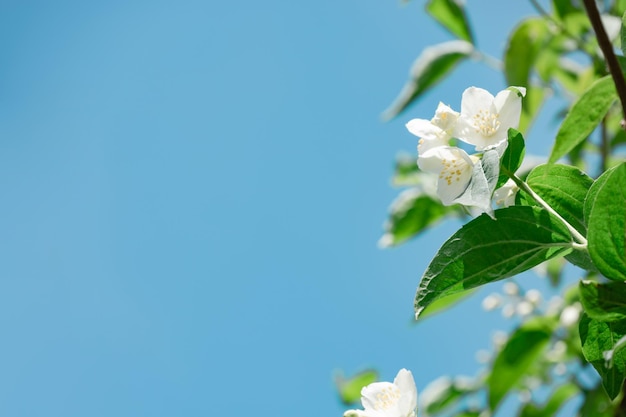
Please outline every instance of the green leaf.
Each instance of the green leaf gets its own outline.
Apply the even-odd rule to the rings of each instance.
[[[584,202],[590,187],[593,183],[593,179],[577,168],[569,165],[553,164],[543,164],[534,168],[529,174],[526,181],[529,186],[533,190],[562,216],[566,220],[580,232],[584,235],[586,231],[584,216]]]
[[[473,43],[473,38],[465,10],[462,4],[457,0],[430,0],[426,5],[426,10],[435,20],[460,39]]]
[[[626,280],[626,253],[625,249],[626,231],[626,162],[606,171],[593,185],[590,189],[585,203],[586,221],[588,228],[587,240],[589,253],[593,262],[601,273],[608,278],[621,281]]]
[[[398,115],[421,96],[426,91],[438,83],[455,67],[463,60],[469,57],[473,51],[473,47],[471,43],[461,40],[455,40],[446,42],[426,48],[414,63],[411,72],[410,78],[403,88],[394,102],[383,114],[383,118],[390,119]]]
[[[425,415],[433,415],[441,413],[452,406],[456,404],[467,395],[475,392],[483,387],[474,381],[468,381],[467,378],[460,378],[452,379],[448,377],[440,377],[428,385],[420,395],[421,402],[420,409]]]
[[[622,350],[615,353],[613,359],[612,366],[607,367],[608,363],[603,353],[612,350],[617,341],[626,334],[626,321],[608,322],[603,322],[590,318],[587,314],[583,314],[579,326],[580,336],[582,345],[583,353],[588,362],[590,362],[601,376],[603,385],[607,393],[611,399],[615,399],[622,389],[623,382],[626,375],[626,351]]]
[[[553,7],[557,15],[562,18],[567,15],[579,11],[573,5],[571,0],[552,0]]]
[[[435,224],[447,215],[461,214],[459,206],[444,206],[439,199],[435,198],[423,193],[418,189],[409,189],[402,193],[391,205],[389,218],[385,225],[385,231],[383,236],[380,240],[380,245],[385,247],[398,245],[419,234],[429,227]]]
[[[458,293],[438,299],[432,303],[425,309],[420,313],[420,319],[424,319],[446,310],[450,308],[474,294],[476,290],[470,290]]]
[[[626,320],[626,284],[622,282],[599,283],[592,281],[580,281],[579,288],[581,301],[587,315],[593,319],[607,322],[621,320]]]
[[[429,305],[439,298],[457,293],[495,281],[510,277],[533,267],[546,260],[569,252],[572,243],[570,234],[562,222],[552,216],[545,210],[537,207],[513,206],[494,211],[495,220],[484,214],[470,221],[445,242],[429,265],[420,282],[415,299],[416,318]]]
[[[517,130],[510,128],[508,131],[508,145],[500,161],[501,167],[500,174],[497,182],[496,189],[505,184],[510,177],[506,173],[514,174],[521,165],[525,154],[525,142],[522,134]]]
[[[498,354],[494,362],[492,370],[487,383],[488,388],[489,406],[491,410],[495,410],[505,396],[525,374],[543,352],[550,339],[554,325],[553,321],[542,317],[529,320],[514,332],[504,347]]]
[[[580,408],[579,415],[581,417],[614,417],[614,407],[601,384],[599,384],[591,390],[588,390],[583,397],[584,401]]]
[[[527,184],[565,219],[582,234],[586,235],[586,227],[584,219],[584,202],[589,189],[593,183],[593,179],[577,168],[571,166],[558,164],[547,165],[543,164],[536,167],[530,172],[527,178]],[[586,270],[595,270],[587,250],[575,250],[566,257],[568,261]]]
[[[366,386],[378,380],[378,373],[374,370],[366,370],[357,374],[350,378],[344,378],[342,374],[336,376],[335,381],[341,401],[346,405],[350,405],[359,402],[361,398],[361,389]]]
[[[417,163],[417,155],[401,154],[396,157],[394,177],[393,175],[392,184],[397,187],[406,186],[414,186],[422,183],[422,178],[428,177],[432,182],[432,176],[419,170]]]
[[[553,163],[568,153],[587,138],[599,124],[617,98],[615,87],[612,78],[608,75],[594,82],[580,97],[574,104],[561,125],[556,137],[555,144],[549,159],[549,163]]]
[[[509,38],[505,49],[504,64],[504,69],[507,85],[527,86],[532,67],[537,56],[541,49],[542,45],[546,42],[546,38],[550,33],[545,19],[541,17],[531,17],[524,20],[513,29]]]
[[[554,391],[544,406],[538,406],[533,403],[526,404],[522,410],[519,417],[545,417],[554,416],[564,404],[575,396],[581,393],[581,389],[574,384],[567,382],[555,389]]]
[[[542,88],[533,87],[530,82],[530,76],[538,56],[551,36],[552,36],[545,19],[541,17],[532,17],[524,20],[513,29],[505,47],[504,62],[504,71],[506,79],[508,85],[528,87],[522,110],[519,130],[525,131],[543,102],[544,93]]]

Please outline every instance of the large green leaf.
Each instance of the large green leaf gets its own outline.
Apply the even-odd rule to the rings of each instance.
[[[402,193],[392,204],[389,217],[385,225],[385,231],[383,236],[380,241],[381,246],[385,247],[398,245],[415,236],[430,226],[435,224],[447,215],[460,214],[459,206],[444,206],[439,199],[430,196],[419,191],[419,189],[411,189]]]
[[[515,275],[539,264],[548,259],[567,253],[571,247],[571,237],[566,227],[557,219],[539,207],[514,206],[494,211],[494,219],[484,214],[470,221],[445,242],[429,265],[421,280],[415,299],[416,318],[429,305],[437,299]]]
[[[584,202],[588,191],[593,183],[593,179],[577,168],[567,165],[554,164],[550,165],[539,165],[530,172],[527,178],[528,185],[543,199],[583,235],[586,235],[586,228],[584,220]],[[596,270],[587,250],[576,250],[565,257],[568,261],[586,270]]]
[[[607,361],[603,353],[612,350],[619,339],[626,335],[626,321],[606,322],[593,319],[583,313],[579,326],[580,336],[582,345],[583,353],[587,361],[591,363],[601,376],[603,385],[610,398],[613,399],[621,392],[623,383],[626,376],[626,351],[622,350],[618,351],[613,355],[612,362]]]
[[[465,10],[462,3],[457,0],[429,0],[426,5],[426,10],[432,17],[453,34],[460,39],[473,43],[473,38]]]
[[[599,124],[617,98],[615,87],[611,76],[606,76],[593,83],[590,87],[574,104],[561,125],[556,137],[555,143],[548,161],[552,164],[568,153],[587,138]]]
[[[529,174],[526,181],[529,186],[533,190],[565,219],[580,232],[584,235],[586,232],[586,228],[584,218],[584,202],[588,191],[593,183],[593,179],[577,168],[569,165],[553,164],[551,165],[543,164],[534,168]]]
[[[626,284],[622,282],[599,283],[592,281],[581,281],[579,285],[580,298],[586,313],[593,319],[601,321],[609,321],[626,320]]]
[[[489,405],[491,411],[495,410],[505,396],[516,384],[541,354],[550,340],[554,325],[553,321],[542,317],[527,321],[515,331],[495,359],[491,373],[488,379]]]
[[[446,42],[426,48],[413,64],[409,80],[405,85],[392,105],[384,112],[383,117],[386,119],[390,119],[398,115],[417,99],[426,91],[438,83],[458,64],[463,60],[469,57],[473,50],[472,44],[466,41],[460,40]]]
[[[589,190],[585,205],[586,222],[588,227],[588,249],[592,260],[600,272],[608,278],[621,281],[626,280],[626,253],[625,249],[626,233],[626,163],[622,163],[604,173],[593,185]]]

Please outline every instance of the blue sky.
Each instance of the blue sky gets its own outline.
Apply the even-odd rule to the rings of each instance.
[[[340,416],[344,408],[337,401],[332,381],[335,369],[352,373],[371,365],[379,368],[384,378],[392,378],[401,366],[413,370],[419,389],[441,374],[475,373],[474,351],[488,347],[489,325],[501,325],[499,318],[480,313],[478,297],[443,316],[411,326],[412,300],[419,278],[437,248],[459,225],[445,224],[401,248],[383,251],[376,247],[388,206],[397,193],[389,184],[395,154],[415,149],[416,141],[403,126],[412,117],[430,118],[439,99],[459,109],[461,92],[472,84],[495,92],[506,86],[500,74],[477,63],[464,63],[450,81],[391,123],[381,123],[380,114],[404,84],[410,65],[424,47],[451,37],[424,16],[421,0],[410,3],[347,0],[238,2],[196,1],[5,1],[0,14],[0,279],[0,414],[10,416],[198,416],[205,415]],[[510,25],[531,9],[527,2],[469,1],[480,47],[499,57]],[[533,145],[539,152],[547,150],[546,142]]]

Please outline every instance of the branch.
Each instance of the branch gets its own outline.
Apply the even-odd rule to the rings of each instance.
[[[595,0],[583,0],[584,5],[591,23],[604,56],[610,72],[615,84],[622,108],[623,118],[626,119],[626,82],[610,41],[603,26],[599,12],[597,8]]]

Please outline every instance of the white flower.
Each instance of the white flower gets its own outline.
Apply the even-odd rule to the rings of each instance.
[[[486,90],[475,87],[470,87],[463,92],[461,110],[453,135],[463,141],[476,146],[478,152],[498,145],[507,140],[508,128],[518,128],[521,112],[521,102],[526,90],[522,87],[511,87],[498,93],[495,98]]]
[[[486,311],[491,311],[499,307],[502,303],[502,298],[499,294],[493,293],[484,298],[481,304],[483,309]]]
[[[457,147],[445,146],[440,146],[428,150],[418,156],[418,165],[421,170],[437,174],[438,178],[437,194],[445,206],[453,204],[455,199],[464,193],[472,177],[473,167],[478,158],[474,156],[470,156],[463,150]]]
[[[431,120],[419,119],[412,119],[406,125],[409,132],[419,137],[418,148],[418,152],[421,154],[432,148],[439,146],[446,146],[452,136],[459,114],[448,106],[440,102],[434,116]]]
[[[570,327],[577,323],[578,323],[582,310],[582,306],[578,302],[564,308],[560,316],[560,323],[565,327]]]
[[[364,410],[349,410],[344,413],[344,417],[416,417],[417,413],[417,389],[411,372],[405,369],[401,369],[396,376],[393,383],[387,382],[379,382],[373,383],[365,387],[361,391],[361,402]]]
[[[494,191],[493,197],[497,205],[503,207],[507,207],[515,205],[515,198],[519,188],[511,178],[504,185]]]

